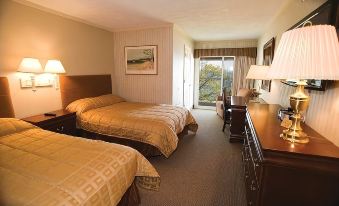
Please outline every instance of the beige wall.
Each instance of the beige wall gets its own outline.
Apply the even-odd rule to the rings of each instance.
[[[97,28],[34,8],[30,7],[8,0],[0,0],[0,75],[5,75],[9,77],[11,93],[16,116],[19,118],[36,114],[42,113],[61,108],[60,91],[53,88],[41,88],[34,92],[29,89],[21,89],[19,85],[19,79],[16,71],[20,62],[23,57],[34,57],[40,59],[43,66],[48,59],[56,58],[61,60],[66,70],[67,75],[92,74],[108,74],[112,73],[113,67],[113,33]]]
[[[173,29],[171,25],[166,27],[148,29],[116,32],[114,34],[114,70],[117,92],[119,95],[130,101],[153,103],[159,103],[172,104],[172,59],[173,51],[172,47],[173,33]],[[124,50],[125,46],[141,46],[144,45],[157,45],[158,53],[158,75],[125,75],[125,55]]]
[[[330,86],[325,92],[314,91],[310,91],[311,102],[307,114],[306,122],[314,129],[327,138],[339,146],[339,128],[336,123],[339,122],[339,82],[337,81]],[[263,46],[267,41],[273,37],[276,37],[276,48],[278,47],[279,41],[283,32],[288,29],[326,1],[324,0],[320,0],[298,1],[290,0],[277,16],[258,41],[258,56],[257,60],[258,64],[262,64],[263,50]],[[285,85],[274,79],[271,86],[271,92],[261,91],[263,99],[269,103],[276,103],[285,106],[289,106],[288,96],[293,92],[294,88]]]
[[[188,36],[179,28],[175,26],[174,25],[173,34],[173,94],[172,101],[173,105],[178,105],[183,106],[184,104],[183,99],[184,89],[183,85],[184,75],[184,71],[185,47],[191,48],[190,49],[193,55],[194,45],[194,43],[192,39]],[[191,74],[193,75],[192,80],[194,77],[194,72]],[[193,63],[192,61],[192,65],[193,67]]]

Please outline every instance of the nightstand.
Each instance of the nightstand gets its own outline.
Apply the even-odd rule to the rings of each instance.
[[[21,119],[39,127],[43,129],[55,132],[64,134],[73,135],[75,136],[77,134],[76,125],[76,113],[72,113],[62,109],[63,110],[59,110],[51,112],[56,114],[56,116],[46,116],[43,114],[29,117]]]

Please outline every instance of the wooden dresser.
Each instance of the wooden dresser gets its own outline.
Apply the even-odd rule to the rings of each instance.
[[[246,130],[246,136],[243,149],[243,157],[248,205],[273,206],[339,206],[339,147],[337,147],[305,124],[302,129],[310,136],[310,142],[307,144],[293,144],[283,140],[279,136],[283,129],[280,125],[280,121],[277,117],[277,111],[280,105],[257,104],[249,103],[247,107],[245,130]]]

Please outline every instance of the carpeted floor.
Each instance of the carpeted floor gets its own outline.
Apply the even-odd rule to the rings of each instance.
[[[167,159],[161,156],[149,159],[161,176],[161,184],[160,191],[148,191],[143,189],[139,189],[142,206],[241,206],[246,205],[245,189],[241,159],[241,144],[237,143],[229,143],[228,138],[228,132],[221,132],[223,121],[217,116],[215,111],[207,110],[193,110],[192,112],[199,125],[199,130],[195,136],[191,133],[181,138],[177,150]]]

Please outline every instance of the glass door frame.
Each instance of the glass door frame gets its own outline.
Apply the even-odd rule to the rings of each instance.
[[[194,108],[201,109],[214,110],[217,108],[214,106],[205,106],[199,105],[199,87],[201,63],[200,58],[197,58],[194,62],[195,68],[194,74],[195,72],[194,79]],[[225,63],[224,65],[225,58],[233,58],[235,61],[235,56],[209,56],[205,57],[200,57],[203,58],[207,58],[211,57],[212,58],[216,58],[221,57],[222,63],[221,86],[220,91],[220,95],[222,94],[223,86],[224,83],[223,78]],[[232,83],[233,85],[233,80]]]

